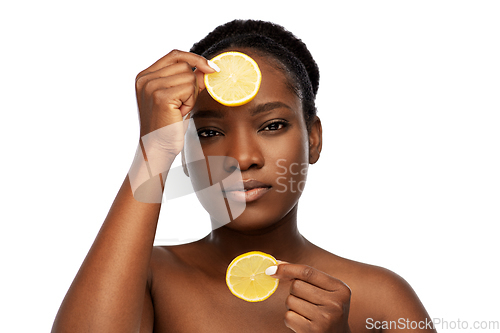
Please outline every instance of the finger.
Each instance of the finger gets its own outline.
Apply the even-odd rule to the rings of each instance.
[[[292,281],[290,288],[290,294],[316,305],[325,305],[332,296],[333,292],[323,289],[304,281],[296,279],[297,280]]]
[[[143,88],[142,93],[143,96],[151,96],[154,91],[161,89],[167,89],[175,86],[182,85],[186,85],[190,84],[193,88],[193,92],[197,93],[198,91],[196,79],[193,73],[183,73],[165,77],[160,77],[153,80],[148,81]]]
[[[179,109],[181,112],[182,117],[184,117],[188,114],[189,114],[192,109],[194,108],[196,101],[196,94],[191,94],[188,99],[184,100],[183,103]]]
[[[178,85],[165,89],[160,89],[156,90],[152,93],[152,97],[155,105],[159,105],[163,109],[167,111],[171,111],[180,110],[179,116],[182,118],[178,119],[176,116],[176,121],[182,121],[182,119],[194,106],[196,98],[195,97],[195,93],[192,84],[188,84]],[[168,113],[174,115],[175,113],[170,112]]]
[[[197,69],[194,72],[195,76],[196,75],[198,87],[198,91],[200,92],[206,88],[204,80],[204,76],[205,74]]]
[[[173,50],[150,66],[150,67],[140,73],[139,73],[138,77],[144,74],[156,71],[164,67],[177,63],[182,62],[186,62],[193,68],[195,67],[204,73],[212,73],[216,71],[217,67],[215,67],[213,63],[209,63],[207,59],[199,55],[193,53],[176,50]]]
[[[166,77],[183,73],[193,73],[191,66],[186,62],[180,62],[167,67],[163,67],[156,71],[152,72],[144,73],[137,76],[136,81],[136,85],[137,91],[140,91],[145,84],[150,81],[162,77]]]
[[[320,324],[346,312],[346,303],[349,307],[349,295],[338,291],[332,292],[321,289],[301,280],[293,280],[291,288],[290,295],[287,299],[288,303],[294,306],[289,308],[309,319],[314,324]],[[304,301],[299,303],[296,299]]]
[[[306,265],[292,264],[281,264],[277,266],[276,273],[272,274],[272,277],[280,279],[298,279],[307,282],[316,286],[322,289],[330,291],[335,291],[339,289],[343,289],[347,286],[341,281],[336,279],[331,276],[312,267]]]
[[[300,333],[303,332],[307,332],[311,330],[308,330],[311,324],[311,323],[308,319],[293,311],[289,310],[285,314],[284,322],[286,326],[292,330],[294,332]]]
[[[300,298],[293,295],[289,295],[285,302],[287,309],[293,311],[311,321],[314,319],[315,315],[319,310],[317,306],[311,303],[306,300]]]

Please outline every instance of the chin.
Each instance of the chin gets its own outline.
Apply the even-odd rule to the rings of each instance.
[[[289,216],[290,212],[295,210],[296,204],[289,207],[279,207],[279,205],[275,205],[270,209],[257,209],[257,207],[252,207],[252,205],[248,205],[244,212],[234,220],[223,226],[232,230],[241,232],[254,233],[266,232],[267,230],[271,229],[285,220],[287,216]]]
[[[236,231],[243,232],[251,232],[260,230],[268,228],[274,224],[279,221],[269,216],[262,218],[264,217],[257,216],[260,214],[251,214],[246,211],[237,218],[226,224],[223,227]],[[217,223],[213,223],[213,225],[217,225]]]

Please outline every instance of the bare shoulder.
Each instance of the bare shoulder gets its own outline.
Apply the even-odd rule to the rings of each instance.
[[[350,316],[357,322],[362,322],[368,324],[370,320],[375,321],[423,321],[425,322],[430,320],[426,310],[413,289],[405,279],[396,273],[388,269],[382,267],[359,262],[340,257],[323,250],[320,255],[321,259],[316,268],[342,281],[350,287],[351,291],[351,311]]]
[[[153,298],[160,295],[173,294],[175,290],[182,289],[186,290],[191,289],[196,283],[196,279],[204,279],[202,263],[206,255],[197,243],[190,243],[188,244],[169,246],[157,246],[153,247],[149,266],[148,285]]]
[[[380,301],[387,298],[407,296],[414,295],[414,291],[405,279],[396,273],[388,269],[378,266],[338,257],[336,264],[335,272],[353,288],[362,292],[366,295],[373,295]]]
[[[164,246],[154,246],[151,257],[150,267],[153,271],[159,269],[163,267],[168,267],[170,270],[183,267],[190,266],[192,261],[200,255],[194,252],[199,252],[197,242],[180,245]]]
[[[314,262],[318,269],[325,269],[325,272],[340,276],[336,278],[340,278],[349,281],[353,286],[360,287],[372,287],[376,286],[381,287],[385,287],[390,289],[398,287],[409,287],[408,283],[399,275],[388,269],[378,266],[364,263],[341,257],[319,248],[317,248],[313,263]]]
[[[181,257],[177,254],[177,250],[175,247],[167,246],[154,246],[152,250],[149,266],[148,273],[148,286],[149,290],[153,295],[157,290],[158,286],[162,284],[156,283],[160,280],[158,278],[162,276],[170,279],[175,278],[176,274],[181,268],[183,264]]]
[[[178,276],[178,274],[185,275],[193,271],[206,270],[206,267],[214,266],[213,261],[213,256],[212,252],[208,250],[201,240],[194,242],[180,245],[164,246],[157,246],[153,247],[150,264],[150,274],[156,275],[155,274],[160,273],[164,276]]]
[[[186,245],[179,245],[177,246],[154,246],[151,257],[151,264],[159,264],[163,263],[167,261],[171,263],[175,263],[179,258],[178,252],[182,252],[182,248]]]

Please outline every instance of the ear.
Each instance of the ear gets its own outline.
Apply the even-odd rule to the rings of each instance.
[[[309,134],[309,163],[314,164],[318,161],[322,148],[322,126],[319,117],[315,116],[315,118],[312,123]]]
[[[188,171],[186,162],[185,158],[184,147],[181,152],[181,159],[183,170],[186,176],[189,177],[189,173]]]

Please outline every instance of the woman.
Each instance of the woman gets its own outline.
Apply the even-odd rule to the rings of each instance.
[[[54,323],[53,332],[288,332],[322,332],[405,331],[434,332],[428,315],[410,286],[396,274],[384,269],[344,259],[319,248],[305,239],[297,230],[297,207],[309,165],[318,162],[322,145],[322,130],[314,102],[319,82],[319,70],[304,44],[280,26],[260,21],[233,21],[216,29],[188,52],[172,51],[137,76],[136,84],[141,126],[140,149],[100,231],[65,298]],[[223,156],[223,161],[217,170],[212,166],[210,171],[221,179],[234,170],[240,171],[245,191],[225,192],[226,198],[235,195],[244,198],[245,209],[226,224],[209,208],[213,229],[208,236],[196,242],[177,246],[153,247],[165,174],[175,157],[184,147],[185,171],[191,177],[195,188],[199,187],[201,168],[192,162],[197,159],[193,148],[198,139],[204,156]],[[226,107],[213,100],[204,88],[203,75],[218,70],[208,59],[225,51],[238,51],[248,54],[257,62],[262,72],[262,83],[258,94],[251,102],[237,107]],[[281,280],[277,291],[265,302],[249,303],[232,296],[225,283],[225,272],[232,259],[240,254],[257,249],[270,254],[283,262],[265,272]],[[197,139],[184,135],[183,118],[194,120]],[[157,175],[145,183],[145,174]]]

